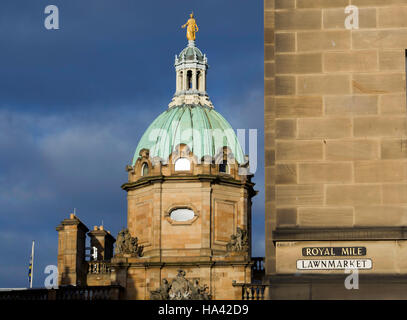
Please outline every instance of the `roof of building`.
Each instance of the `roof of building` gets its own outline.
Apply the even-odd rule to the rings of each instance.
[[[204,56],[200,49],[196,47],[194,41],[189,41],[189,42],[188,46],[181,51],[178,57],[181,60],[195,60],[195,56],[197,60],[203,60],[204,58]]]
[[[213,109],[205,106],[197,105],[185,105],[172,107],[160,114],[152,123],[144,133],[137,147],[133,160],[132,165],[136,162],[142,149],[148,149],[151,157],[160,157],[166,162],[170,154],[175,150],[176,146],[182,143],[187,145],[193,153],[199,160],[204,156],[209,156],[213,157],[222,151],[223,147],[229,147],[239,165],[245,162],[244,154],[236,135],[233,129],[223,116]]]

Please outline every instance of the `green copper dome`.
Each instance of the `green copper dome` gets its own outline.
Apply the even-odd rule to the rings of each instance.
[[[143,149],[148,149],[152,158],[159,157],[166,161],[170,155],[180,143],[185,143],[199,160],[204,156],[216,156],[225,146],[229,147],[237,162],[241,164],[245,162],[244,154],[233,129],[227,121],[216,111],[212,108],[198,105],[185,105],[171,107],[158,116],[148,128],[142,137],[137,147],[133,160],[133,166],[139,157],[139,152]]]
[[[192,60],[196,59],[201,60],[205,59],[204,58],[204,56],[202,53],[197,47],[190,45],[183,49],[179,55],[179,59]]]

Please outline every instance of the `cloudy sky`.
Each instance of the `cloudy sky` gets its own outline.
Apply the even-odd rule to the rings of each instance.
[[[46,265],[57,264],[57,233],[54,228],[76,208],[78,217],[89,227],[102,224],[115,235],[126,223],[126,192],[119,188],[126,180],[125,166],[130,163],[138,142],[147,126],[168,106],[175,89],[174,56],[186,46],[185,30],[179,27],[186,22],[191,9],[195,14],[200,30],[197,36],[197,46],[208,56],[210,67],[208,75],[208,92],[215,107],[236,129],[258,129],[258,161],[255,181],[259,195],[254,198],[253,215],[253,256],[264,256],[263,97],[263,0],[165,0],[145,1],[121,0],[0,0],[0,177],[0,287],[26,287],[28,283],[27,274],[32,239],[36,241],[36,252],[34,272],[34,287],[43,287],[45,277],[44,270]],[[60,17],[60,30],[47,30],[44,26],[45,6],[58,5]]]

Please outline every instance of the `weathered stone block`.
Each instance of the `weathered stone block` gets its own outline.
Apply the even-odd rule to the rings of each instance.
[[[333,227],[349,227],[353,226],[353,208],[329,208],[323,207],[318,208],[310,207],[312,208],[303,207],[298,208],[298,225],[301,227],[322,227],[326,228]]]
[[[375,94],[383,94],[397,92],[405,92],[405,75],[402,73],[393,73],[389,74],[353,74],[352,87],[354,93]]]
[[[381,114],[391,115],[394,114],[405,114],[406,112],[406,97],[405,93],[399,93],[397,94],[380,95],[379,104],[379,109]]]
[[[369,183],[392,182],[407,182],[407,162],[403,161],[357,161],[354,166],[355,176],[355,182],[360,183]]]
[[[275,86],[275,80],[274,78],[264,79],[264,92],[265,96],[270,96],[274,95],[275,91],[274,92]]]
[[[323,203],[323,185],[276,185],[276,202],[280,205],[290,205],[294,206],[299,205],[318,205]]]
[[[275,43],[275,39],[274,28],[270,27],[268,28],[264,28],[264,43],[267,44],[273,44]]]
[[[358,6],[384,6],[401,5],[405,5],[407,4],[407,0],[385,0],[387,1],[379,0],[352,0],[352,4]]]
[[[298,32],[297,35],[297,43],[298,51],[316,51],[339,50],[347,50],[351,48],[351,33],[347,30],[342,31],[338,31]]]
[[[275,15],[273,11],[264,11],[264,27],[267,28],[273,28],[275,23]]]
[[[276,33],[276,52],[291,52],[295,51],[295,44],[296,46],[295,39],[295,33]]]
[[[390,49],[405,49],[407,41],[407,29],[395,29],[391,30],[371,30],[367,31],[359,30],[354,30],[352,33],[352,49],[367,49],[371,48]]]
[[[316,139],[314,138],[330,139],[350,137],[352,132],[352,124],[350,118],[321,118],[319,119],[298,119],[298,137],[302,139]]]
[[[402,138],[397,138],[399,139],[386,139],[381,141],[381,158],[384,159],[403,159],[407,158],[407,140]]]
[[[275,9],[288,9],[295,8],[295,0],[275,0]]]
[[[378,27],[381,28],[400,28],[407,27],[407,21],[406,17],[407,13],[407,7],[403,6],[397,6],[393,7],[390,7],[378,8]]]
[[[268,62],[270,62],[274,61],[275,51],[275,46],[272,44],[266,44],[264,47],[264,60]]]
[[[276,76],[275,79],[275,89],[276,95],[295,95],[296,87],[296,81],[295,76]]]
[[[277,119],[275,123],[276,127],[276,138],[279,139],[292,139],[296,137],[296,120],[288,119]]]
[[[322,24],[322,17],[321,10],[289,10],[285,11],[275,11],[275,26],[276,30],[301,30],[320,29]]]
[[[378,55],[376,50],[364,50],[362,51],[338,52],[329,52],[325,53],[324,58],[324,72],[363,72],[378,71]]]
[[[376,226],[380,227],[387,226],[399,226],[404,225],[407,221],[407,207],[397,206],[356,206],[355,209],[355,226]]]
[[[325,183],[348,183],[352,182],[352,163],[344,163],[337,162],[333,163],[300,163],[298,166],[298,184]]]
[[[305,95],[332,94],[348,94],[351,92],[350,85],[350,75],[307,75],[305,76],[298,76],[297,83],[297,93],[301,95]]]
[[[359,137],[386,137],[405,136],[407,132],[407,122],[405,117],[398,117],[382,116],[380,117],[359,117],[354,119],[354,136]]]
[[[383,203],[386,204],[403,204],[407,203],[407,184],[384,184],[382,185],[383,191]]]
[[[322,160],[323,156],[323,149],[322,142],[318,141],[281,141],[276,143],[276,161],[293,160]]]
[[[297,182],[297,168],[295,164],[277,164],[276,167],[276,184],[296,184]]]
[[[366,160],[370,159],[374,160],[379,158],[379,142],[376,140],[346,140],[342,141],[328,140],[325,147],[326,159],[329,160]]]
[[[277,223],[277,227],[295,227],[297,224],[297,209],[295,208],[278,208],[277,211],[277,217],[276,221]]]
[[[264,0],[264,10],[266,11],[271,10],[275,8],[275,0]]]
[[[379,51],[379,62],[380,70],[403,71],[405,70],[405,50],[385,50],[383,51]]]
[[[372,95],[342,95],[340,96],[327,96],[324,98],[325,106],[325,115],[350,115],[370,115],[378,113],[378,96]]]
[[[276,74],[283,74],[292,73],[296,74],[307,73],[318,73],[322,72],[322,54],[319,53],[313,54],[277,54],[275,58],[276,60]]]
[[[297,0],[297,8],[322,8],[341,7],[345,7],[349,5],[349,0],[316,0],[312,1],[308,0]]]
[[[363,185],[326,185],[326,204],[329,205],[343,206],[350,205],[364,205],[381,204],[381,185]]]
[[[296,96],[291,97],[275,97],[276,118],[282,118],[291,117],[295,118],[308,117],[312,117],[321,116],[323,111],[323,104],[322,97],[312,97]]]
[[[275,73],[275,62],[265,62],[264,66],[264,70],[265,78],[269,78],[274,77]]]

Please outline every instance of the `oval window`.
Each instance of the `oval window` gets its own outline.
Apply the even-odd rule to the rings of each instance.
[[[170,218],[174,221],[177,221],[181,222],[188,221],[193,219],[195,215],[193,211],[194,210],[183,208],[181,209],[177,209],[173,210],[170,214]]]
[[[176,160],[175,165],[175,171],[186,171],[190,170],[190,161],[186,158],[180,158]]]

